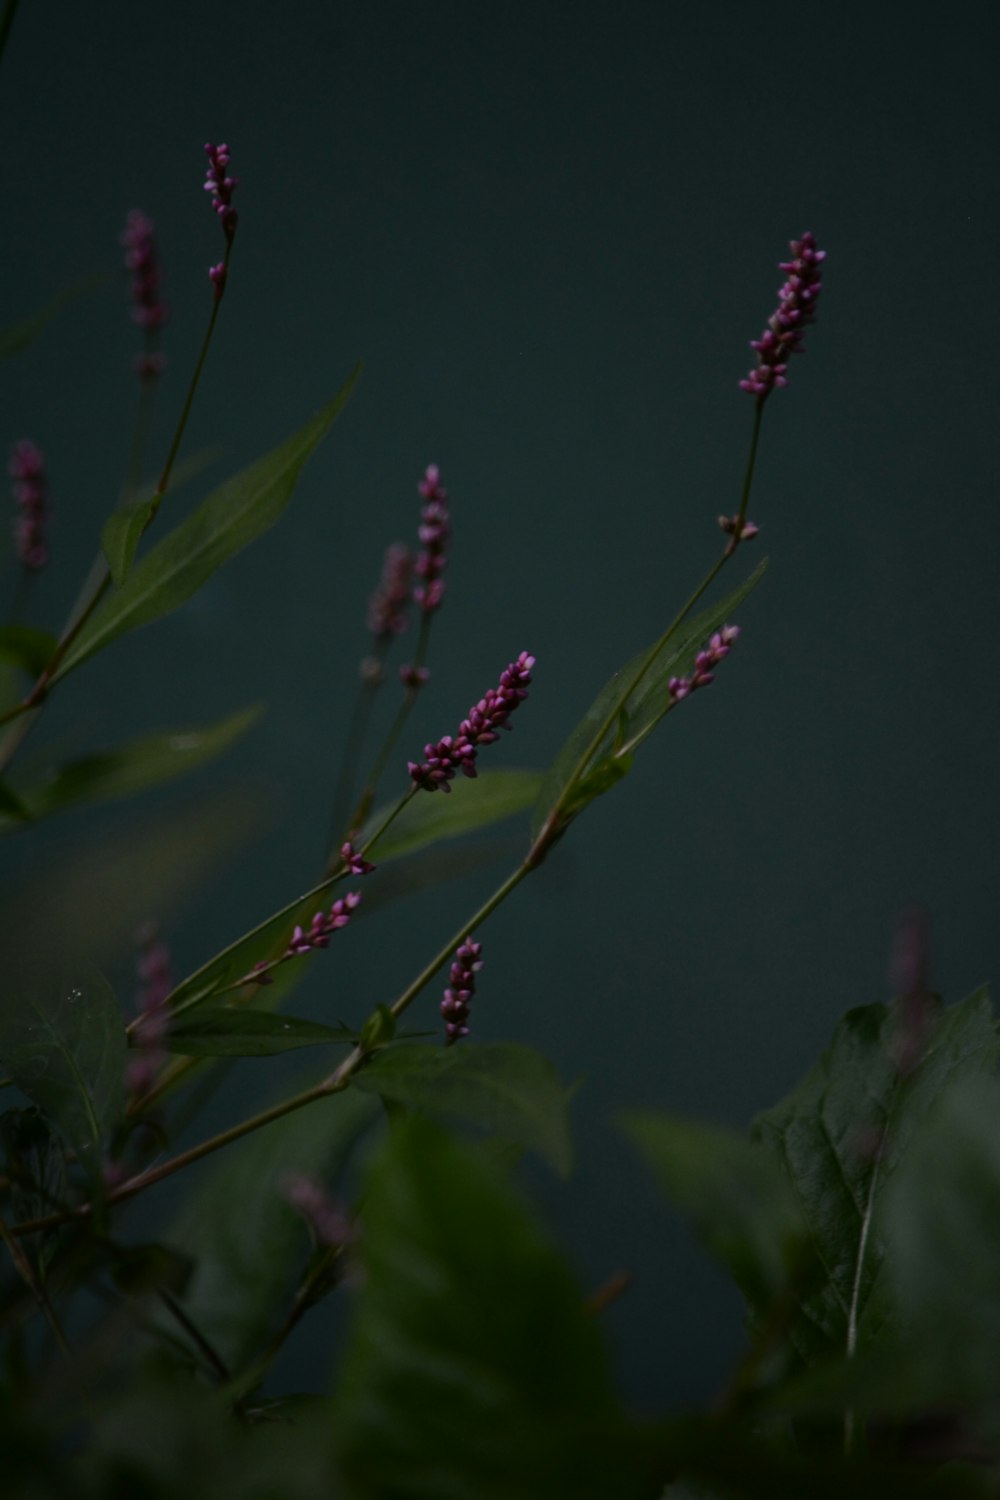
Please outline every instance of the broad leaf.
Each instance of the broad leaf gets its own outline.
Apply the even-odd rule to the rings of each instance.
[[[581,1496],[613,1495],[620,1500],[656,1495],[640,1460],[628,1446],[599,1332],[567,1265],[528,1215],[504,1174],[421,1118],[402,1119],[390,1133],[368,1178],[360,1246],[365,1275],[352,1336],[340,1371],[334,1425],[352,1494],[410,1500],[580,1500]]]
[[[8,357],[21,353],[33,343],[62,309],[66,305],[87,292],[104,284],[106,277],[102,272],[83,276],[54,295],[41,310],[18,322],[0,330],[0,357]]]
[[[101,536],[102,549],[108,564],[114,584],[118,587],[122,585],[131,569],[138,543],[154,511],[154,499],[137,500],[113,512],[103,526]]]
[[[451,795],[419,794],[411,799],[369,852],[369,859],[378,864],[409,854],[444,839],[457,837],[506,819],[529,808],[537,798],[542,779],[541,772],[512,769],[486,772],[474,778],[458,777],[454,783]],[[377,829],[391,810],[389,805],[376,810],[369,820],[360,843]]]
[[[562,803],[568,816],[578,814],[586,804],[615,785],[631,766],[630,756],[672,704],[668,684],[672,677],[685,675],[693,667],[695,656],[713,633],[726,623],[760,580],[768,564],[765,558],[743,584],[714,606],[689,619],[636,656],[607,683],[567,741],[543,781],[532,821],[532,835],[537,835],[551,812]],[[593,750],[589,751],[601,727],[610,722],[610,727]]]
[[[285,1189],[288,1177],[302,1173],[330,1187],[339,1176],[360,1134],[371,1124],[377,1112],[369,1099],[347,1092],[321,1100],[270,1125],[226,1151],[200,1180],[165,1239],[194,1261],[195,1270],[180,1304],[235,1374],[253,1358],[284,1317],[295,1279],[308,1257],[308,1236],[302,1220],[289,1204]]]
[[[567,1175],[573,1162],[566,1093],[549,1061],[530,1048],[516,1044],[475,1044],[464,1042],[449,1048],[396,1043],[378,1052],[352,1079],[353,1087],[378,1094],[384,1101],[443,1117],[469,1122],[539,1154],[558,1172]]]
[[[256,721],[261,711],[259,705],[242,710],[211,726],[144,736],[114,750],[94,753],[77,759],[53,771],[45,782],[22,788],[21,797],[31,816],[39,818],[78,802],[98,802],[132,795],[147,788],[178,777],[224,752]]]
[[[905,1362],[911,1381],[916,1371],[925,1387],[925,1399],[947,1407],[964,1402],[996,1402],[996,1350],[1000,1345],[1000,1261],[996,1249],[1000,1230],[1000,1086],[994,1078],[953,1079],[913,1135],[911,1148],[887,1189],[883,1226],[895,1305],[907,1338]]]
[[[99,1166],[102,1144],[122,1115],[126,1040],[121,1011],[112,989],[98,972],[89,970],[85,976],[59,984],[49,979],[40,982],[34,994],[25,981],[9,990],[0,1013],[0,1059],[16,1084],[61,1132],[90,1170]]]
[[[64,1150],[37,1107],[22,1110],[9,1110],[0,1115],[0,1144],[3,1150],[4,1174],[10,1186],[12,1220],[18,1222],[42,1217],[61,1207],[66,1199],[66,1163]],[[47,1248],[50,1253],[55,1248],[51,1244]]]
[[[265,1011],[227,1007],[206,1007],[178,1017],[163,1043],[168,1051],[189,1056],[221,1057],[230,1056],[262,1057],[310,1046],[352,1043],[357,1040],[356,1034],[344,1028],[334,1028],[313,1021]]]
[[[801,1270],[807,1233],[792,1189],[781,1169],[761,1147],[730,1130],[663,1115],[644,1114],[627,1117],[624,1123],[668,1195],[691,1220],[702,1242],[728,1269],[751,1305],[765,1308],[787,1289]]]
[[[33,676],[40,675],[57,647],[56,637],[41,629],[23,625],[9,625],[0,628],[0,660],[10,662],[20,667]]]
[[[968,1082],[994,1066],[1000,1049],[996,1025],[986,992],[980,990],[958,1006],[940,1010],[921,1060],[905,1079],[894,1061],[899,1037],[899,1017],[881,1004],[852,1010],[842,1020],[820,1062],[782,1103],[757,1118],[753,1135],[783,1168],[796,1195],[824,1273],[822,1282],[800,1302],[789,1336],[799,1356],[806,1361],[855,1352],[876,1337],[888,1316],[887,1292],[882,1275],[885,1250],[878,1220],[884,1189],[906,1154],[912,1135],[947,1082]]]
[[[106,597],[84,626],[52,679],[58,680],[122,634],[162,617],[182,605],[230,558],[276,523],[291,499],[303,465],[319,445],[351,393],[358,373],[357,368],[334,398],[321,411],[283,444],[220,486],[200,506],[140,559],[120,588]]]
[[[32,813],[18,794],[5,781],[0,781],[0,828],[7,825],[14,826],[31,821]]]

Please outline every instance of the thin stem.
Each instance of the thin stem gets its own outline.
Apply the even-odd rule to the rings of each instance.
[[[352,830],[346,823],[362,748],[375,699],[383,681],[383,665],[387,647],[387,643],[377,643],[371,661],[375,664],[370,675],[364,677],[355,696],[344,753],[340,763],[334,795],[328,838],[328,855],[327,872],[331,870],[339,854],[339,846]]]
[[[19,0],[6,0],[3,10],[0,14],[0,59],[4,55],[11,28],[18,6]]]
[[[733,534],[727,548],[726,556],[731,556],[737,549],[742,538],[742,531],[746,516],[753,479],[760,431],[766,396],[759,396],[755,404],[754,422],[739,509]]]
[[[195,1345],[222,1384],[228,1384],[231,1378],[230,1372],[215,1348],[177,1301],[170,1293],[162,1290],[158,1294],[162,1303]]]

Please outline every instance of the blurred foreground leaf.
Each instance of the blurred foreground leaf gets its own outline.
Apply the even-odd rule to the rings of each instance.
[[[92,273],[79,278],[56,293],[42,309],[18,322],[0,330],[0,357],[8,357],[21,353],[31,345],[65,306],[86,293],[104,284],[107,279],[103,273]]]
[[[209,726],[144,736],[113,750],[88,754],[54,770],[45,781],[21,788],[20,797],[32,817],[37,819],[80,802],[97,802],[128,796],[186,773],[227,750],[260,717],[261,706],[251,706]]]
[[[36,986],[20,985],[8,991],[0,1011],[0,1058],[7,1073],[72,1146],[85,1166],[94,1171],[99,1167],[102,1144],[121,1117],[124,1101],[123,1083],[126,1054],[124,1024],[117,998],[101,975],[91,970],[57,984],[43,978]]]
[[[12,662],[33,676],[40,675],[57,646],[56,637],[46,631],[34,627],[22,625],[8,625],[0,628],[0,660]]]
[[[771,1156],[741,1135],[723,1128],[657,1114],[639,1114],[626,1117],[624,1124],[671,1199],[690,1218],[705,1247],[725,1265],[752,1306],[765,1307],[787,1287],[801,1265],[808,1234],[791,1185]]]
[[[657,1493],[641,1443],[633,1446],[614,1397],[606,1352],[568,1267],[534,1223],[501,1172],[424,1120],[416,1117],[399,1121],[380,1150],[365,1194],[361,1246],[365,1280],[337,1388],[335,1428],[352,1495],[400,1500],[577,1500],[598,1496],[648,1500]]]
[[[303,465],[319,445],[349,397],[358,374],[357,368],[334,398],[322,410],[282,445],[221,485],[201,505],[140,559],[119,589],[105,597],[76,638],[53,677],[55,682],[121,635],[164,616],[183,604],[229,559],[277,522],[292,496]]]
[[[356,1141],[378,1113],[370,1099],[341,1092],[273,1123],[221,1154],[187,1198],[179,1216],[164,1238],[195,1262],[193,1276],[179,1303],[235,1374],[255,1356],[287,1312],[287,1300],[308,1253],[308,1236],[302,1220],[285,1199],[284,1183],[290,1175],[305,1174],[328,1186],[338,1177]]]
[[[352,1079],[353,1087],[378,1094],[383,1100],[412,1109],[473,1124],[540,1155],[556,1171],[567,1176],[572,1164],[572,1147],[567,1108],[567,1093],[547,1059],[529,1047],[517,1044],[477,1044],[465,1042],[452,1047],[398,1044],[382,1048]]]

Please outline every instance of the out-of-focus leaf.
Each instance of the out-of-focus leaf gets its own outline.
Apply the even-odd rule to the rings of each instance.
[[[126,1039],[120,1007],[111,988],[99,973],[92,971],[56,985],[45,979],[34,990],[28,985],[9,988],[0,1011],[0,1059],[16,1084],[60,1131],[91,1171],[99,1165],[101,1145],[122,1114]]]
[[[296,1276],[308,1254],[308,1237],[302,1221],[286,1200],[285,1181],[300,1173],[330,1186],[339,1176],[356,1141],[378,1113],[371,1100],[349,1092],[333,1095],[271,1124],[228,1150],[200,1181],[165,1238],[194,1262],[195,1269],[180,1304],[235,1374],[260,1351],[263,1342],[282,1320]]]
[[[18,322],[0,330],[0,357],[8,357],[21,353],[34,342],[65,305],[75,300],[80,296],[104,284],[107,278],[103,273],[92,273],[78,279],[55,294],[41,310]]]
[[[503,820],[529,808],[537,798],[543,773],[529,770],[512,769],[485,772],[474,778],[457,777],[450,795],[428,794],[414,796],[368,853],[374,863],[384,863],[444,839],[457,837]],[[369,820],[359,845],[377,829],[391,810],[391,806],[382,806]]]
[[[799,1271],[808,1234],[789,1181],[768,1153],[742,1136],[722,1128],[658,1114],[629,1115],[623,1122],[671,1199],[689,1217],[706,1247],[726,1266],[751,1305],[766,1307],[790,1284]]]
[[[549,1061],[529,1047],[516,1044],[475,1044],[467,1042],[449,1048],[396,1043],[381,1050],[351,1080],[356,1089],[377,1093],[383,1100],[440,1117],[459,1119],[491,1131],[502,1138],[537,1152],[559,1173],[568,1174],[573,1160],[566,1092]]]
[[[13,789],[5,781],[0,781],[0,830],[6,825],[16,826],[31,821],[32,815],[29,809]]]
[[[174,1022],[164,1042],[167,1051],[192,1056],[229,1056],[262,1057],[310,1046],[352,1043],[357,1040],[356,1034],[344,1028],[334,1028],[313,1021],[265,1011],[226,1007],[205,1007],[197,1011],[181,1016]]]
[[[55,682],[121,635],[164,616],[183,604],[231,557],[276,523],[289,502],[304,464],[318,446],[349,397],[358,374],[357,368],[334,398],[290,439],[226,482],[138,561],[121,587],[106,597],[88,620],[55,673]]]
[[[980,990],[959,1005],[939,1011],[921,1060],[906,1079],[901,1075],[894,1053],[899,1041],[899,1017],[881,1004],[848,1011],[819,1063],[780,1104],[756,1118],[752,1134],[785,1172],[797,1197],[816,1254],[826,1271],[822,1281],[802,1300],[788,1332],[799,1357],[807,1362],[860,1350],[880,1333],[891,1314],[882,1270],[885,1252],[879,1221],[884,1190],[906,1156],[914,1132],[945,1085],[953,1080],[965,1086],[995,1065],[1000,1049],[996,1024],[987,994]]]
[[[340,1372],[333,1423],[352,1494],[363,1500],[392,1496],[394,1500],[568,1500],[608,1495],[623,1500],[656,1495],[644,1452],[632,1446],[614,1396],[606,1352],[568,1267],[527,1213],[503,1173],[420,1117],[400,1120],[391,1130],[368,1179],[360,1247],[365,1273],[353,1334]]]
[[[179,776],[224,752],[254,723],[261,713],[261,706],[251,706],[211,726],[148,735],[113,750],[94,753],[77,759],[55,770],[45,782],[23,788],[21,796],[32,817],[39,818],[78,802],[97,802],[128,796]]]
[[[35,1106],[24,1110],[9,1110],[0,1115],[0,1143],[3,1149],[4,1173],[10,1185],[12,1220],[21,1221],[45,1216],[64,1204],[66,1193],[66,1166],[64,1149],[54,1136],[45,1118]]]
[[[578,814],[587,803],[614,786],[631,766],[630,757],[670,706],[669,682],[672,677],[685,675],[692,669],[695,657],[712,633],[725,624],[762,577],[768,563],[765,558],[748,578],[722,601],[682,623],[671,635],[639,653],[607,683],[572,733],[544,778],[533,815],[532,834],[537,835],[549,815],[567,793],[599,728],[611,719],[611,727],[589,757],[565,809],[567,816]]]
[[[994,1077],[953,1078],[913,1133],[910,1149],[887,1187],[883,1230],[894,1304],[907,1339],[905,1366],[919,1370],[928,1401],[947,1409],[967,1403],[996,1403],[997,1349],[1000,1345],[1000,1258],[996,1252],[1000,1228],[1000,1086]]]
[[[154,503],[153,499],[140,499],[122,507],[113,512],[103,526],[101,536],[102,548],[109,567],[114,584],[120,588],[131,569],[138,543],[153,513]]]
[[[33,676],[40,675],[56,648],[57,642],[55,636],[38,628],[22,625],[9,625],[0,628],[0,660],[10,662],[20,667]]]

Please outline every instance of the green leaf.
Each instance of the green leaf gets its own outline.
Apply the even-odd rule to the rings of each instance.
[[[451,1048],[401,1044],[383,1048],[352,1079],[353,1087],[377,1094],[385,1101],[483,1127],[507,1140],[535,1151],[559,1173],[567,1175],[573,1159],[565,1090],[549,1061],[529,1047],[516,1044],[475,1044],[464,1042]]]
[[[155,501],[151,499],[140,499],[120,508],[113,512],[103,526],[101,536],[102,547],[115,585],[120,588],[131,569],[138,543],[155,510]]]
[[[58,984],[48,979],[35,995],[25,983],[8,990],[0,1015],[0,1059],[16,1084],[61,1132],[89,1169],[99,1167],[102,1142],[121,1118],[124,1100],[123,1082],[126,1054],[126,1039],[122,1015],[115,995],[101,974],[91,970],[83,977]]]
[[[532,821],[532,834],[537,836],[552,811],[571,793],[564,808],[567,818],[578,814],[588,802],[612,788],[631,767],[631,755],[670,708],[669,680],[690,672],[696,655],[714,631],[727,622],[763,576],[768,562],[765,558],[748,578],[722,601],[688,620],[636,656],[607,683],[567,741],[544,778]],[[611,720],[611,726],[592,753],[586,754],[601,726]]]
[[[802,1263],[807,1231],[791,1187],[781,1169],[763,1149],[733,1131],[661,1114],[639,1114],[626,1117],[624,1124],[673,1202],[689,1217],[708,1250],[726,1266],[751,1305],[765,1307],[791,1284]]]
[[[884,1247],[878,1221],[884,1189],[905,1158],[913,1133],[945,1085],[953,1080],[963,1085],[994,1066],[1000,1050],[996,1024],[986,991],[978,991],[958,1006],[940,1010],[921,1060],[904,1081],[892,1055],[899,1037],[897,1014],[880,1004],[848,1011],[819,1063],[782,1103],[758,1117],[752,1133],[783,1169],[797,1197],[824,1273],[822,1281],[801,1301],[790,1327],[790,1339],[800,1358],[807,1361],[855,1352],[877,1337],[890,1316],[883,1274]]]
[[[412,1500],[579,1500],[583,1496],[647,1497],[657,1492],[625,1436],[597,1326],[588,1313],[570,1270],[526,1211],[501,1172],[421,1118],[408,1118],[393,1127],[368,1178],[360,1246],[365,1275],[352,1336],[339,1376],[334,1425],[352,1495]]]
[[[230,1056],[263,1057],[305,1047],[356,1042],[356,1034],[344,1028],[333,1028],[314,1021],[253,1009],[225,1007],[204,1007],[196,1012],[177,1017],[163,1043],[168,1051],[190,1056]]]
[[[184,774],[227,750],[260,717],[261,707],[252,705],[211,726],[149,735],[110,751],[91,754],[77,759],[54,771],[45,782],[23,788],[21,796],[31,816],[39,818],[79,802],[98,802],[131,795]]]
[[[32,813],[15,791],[7,785],[5,781],[0,781],[0,826],[7,824],[18,825],[32,821]]]
[[[40,311],[12,325],[0,330],[0,357],[8,357],[21,353],[34,342],[64,306],[86,293],[104,284],[107,278],[103,273],[92,273],[78,279],[55,294]]]
[[[66,1198],[66,1161],[62,1144],[54,1137],[46,1119],[35,1106],[28,1109],[5,1111],[0,1117],[0,1142],[3,1148],[4,1174],[8,1180],[11,1199],[11,1220],[20,1221],[43,1217],[62,1205]],[[48,1255],[56,1248],[50,1242],[46,1248]]]
[[[10,625],[0,628],[0,660],[12,662],[33,676],[39,675],[44,669],[57,647],[57,638],[44,630],[22,625]]]
[[[530,770],[512,769],[483,772],[475,778],[460,777],[455,781],[450,795],[425,794],[413,797],[369,852],[371,861],[382,864],[444,839],[457,837],[506,819],[527,809],[537,798],[543,773]],[[360,843],[377,829],[391,810],[390,804],[376,811],[368,821]]]
[[[350,395],[358,374],[357,367],[336,396],[312,419],[276,449],[223,484],[169,534],[142,556],[119,589],[107,596],[87,622],[54,675],[55,682],[123,634],[172,612],[193,595],[226,561],[271,527],[279,518],[292,497],[302,467],[321,442]]]
[[[1000,1229],[1000,1083],[985,1077],[952,1079],[914,1133],[910,1149],[887,1188],[883,1225],[887,1262],[891,1266],[893,1298],[907,1340],[905,1364],[910,1382],[916,1371],[925,1387],[925,1399],[940,1404],[996,1401],[996,1352],[1000,1344],[1000,1261],[996,1250]]]
[[[194,1261],[194,1271],[180,1305],[236,1375],[284,1318],[296,1278],[308,1255],[308,1235],[300,1216],[288,1205],[283,1186],[289,1174],[304,1174],[332,1187],[360,1135],[378,1114],[369,1099],[341,1092],[281,1119],[227,1150],[189,1196],[176,1222],[163,1238]]]

